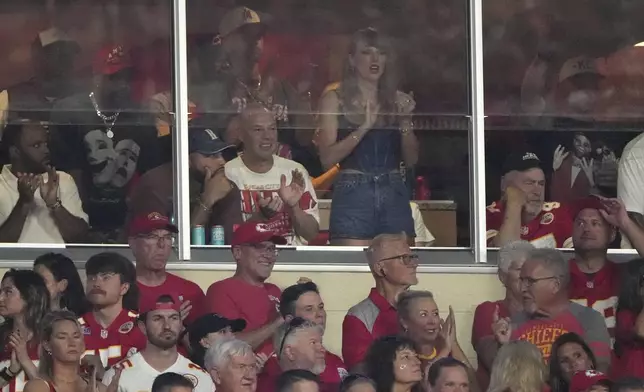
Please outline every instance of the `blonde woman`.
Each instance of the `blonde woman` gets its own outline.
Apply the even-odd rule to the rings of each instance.
[[[24,392],[117,392],[120,373],[115,377],[110,385],[106,387],[97,380],[97,367],[85,368],[81,367],[81,357],[85,350],[84,338],[82,329],[78,322],[75,314],[66,310],[58,310],[47,313],[42,322],[39,373],[41,378],[34,378],[26,383]]]
[[[547,372],[542,355],[538,348],[532,344],[526,341],[515,341],[506,344],[500,349],[493,363],[488,392],[541,392],[546,384]]]

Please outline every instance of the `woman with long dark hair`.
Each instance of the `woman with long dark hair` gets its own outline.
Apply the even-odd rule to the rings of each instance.
[[[38,377],[37,362],[39,358],[38,351],[40,340],[40,327],[43,317],[49,310],[50,303],[49,292],[42,277],[33,271],[12,269],[5,273],[0,284],[0,315],[5,320],[0,326],[0,340],[2,344],[0,352],[0,362],[9,360],[10,366],[0,370],[0,388],[10,384],[11,390],[15,390],[15,385],[24,385],[26,376],[32,379]]]
[[[30,380],[24,388],[24,392],[99,392],[116,391],[119,377],[115,376],[108,388],[96,380],[97,368],[81,368],[81,358],[85,350],[84,336],[80,325],[75,314],[67,310],[57,310],[47,314],[42,323],[41,334],[42,342],[40,350],[39,378]]]
[[[611,369],[611,378],[615,379],[628,376],[644,378],[644,346],[641,342],[644,338],[644,259],[640,258],[629,261],[626,265],[622,275],[617,307],[615,338],[615,351],[618,357]]]
[[[551,356],[549,362],[549,384],[552,392],[568,392],[571,378],[576,372],[596,369],[596,360],[593,352],[580,335],[570,332],[562,335],[557,338],[553,344],[551,350]]]
[[[43,278],[50,293],[51,305],[51,310],[65,309],[69,310],[75,314],[80,316],[89,310],[89,304],[86,298],[83,284],[77,269],[72,260],[66,256],[58,253],[48,253],[42,255],[35,259],[33,270]]]
[[[366,375],[374,381],[376,385],[376,392],[422,392],[423,388],[421,383],[423,379],[423,375],[420,359],[412,341],[404,337],[393,335],[379,338],[373,342],[368,351],[365,358]]]
[[[399,84],[395,67],[395,58],[392,44],[388,38],[373,28],[357,31],[353,38],[341,82],[330,85],[322,95],[319,106],[319,127],[316,133],[316,143],[323,166],[328,169],[339,163],[341,171],[334,184],[330,222],[330,239],[332,245],[368,246],[370,240],[379,234],[404,232],[412,239],[415,234],[410,204],[410,196],[399,169],[402,161],[410,168],[418,161],[418,141],[414,133],[412,115],[415,105],[412,96],[398,91]]]

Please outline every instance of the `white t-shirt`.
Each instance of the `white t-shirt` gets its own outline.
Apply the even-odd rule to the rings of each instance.
[[[644,215],[644,132],[626,144],[618,165],[617,197],[623,201],[627,211],[637,213]],[[624,234],[622,237],[621,248],[633,248]]]
[[[287,185],[292,181],[292,170],[297,170],[302,173],[305,181],[305,192],[300,200],[299,205],[302,210],[315,218],[318,224],[320,220],[317,197],[307,170],[300,163],[274,155],[274,163],[272,169],[265,173],[256,173],[247,168],[239,156],[225,164],[225,176],[237,186],[241,193],[241,201],[242,217],[246,222],[255,212],[259,211],[259,197],[268,198],[278,197],[278,190],[280,186],[280,179],[282,175],[286,175]],[[301,237],[296,236],[290,224],[291,229],[285,236],[289,245],[304,245],[308,242]]]
[[[27,217],[18,241],[22,243],[65,243],[57,226],[38,189],[35,193],[35,205]],[[11,171],[11,165],[5,165],[0,174],[0,224],[4,223],[10,215],[18,201],[19,197],[17,177]],[[88,217],[82,207],[82,203],[75,182],[71,176],[64,172],[58,171],[59,179],[59,197],[63,207],[72,215],[87,221]],[[46,172],[43,176],[44,182],[48,181]]]
[[[180,374],[192,381],[195,386],[193,392],[215,392],[215,386],[210,376],[206,371],[183,356],[180,353],[175,363],[164,371],[160,372],[150,366],[139,352],[124,360],[115,365],[105,373],[102,381],[104,385],[108,386],[115,374],[115,368],[119,367],[122,368],[118,389],[119,392],[139,392],[150,391],[156,377],[165,372],[172,372]]]

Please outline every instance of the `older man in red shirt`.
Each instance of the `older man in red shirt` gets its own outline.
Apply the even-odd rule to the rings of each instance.
[[[367,251],[369,266],[375,281],[375,287],[371,289],[367,298],[350,308],[344,319],[342,329],[342,352],[345,363],[351,370],[361,363],[372,341],[381,336],[395,334],[399,331],[398,317],[395,305],[399,294],[418,283],[416,272],[418,261],[417,255],[411,253],[406,235],[402,234],[382,234],[374,238]]]
[[[250,344],[256,352],[270,356],[273,350],[270,340],[278,327],[284,323],[284,319],[279,312],[279,299],[281,295],[281,291],[276,285],[265,282],[270,276],[278,254],[277,245],[286,245],[286,240],[277,234],[284,231],[285,226],[289,223],[281,219],[268,222],[245,222],[235,230],[232,240],[232,253],[237,265],[236,273],[231,277],[214,283],[207,289],[205,307],[209,312],[218,314],[229,319],[243,319],[247,322],[246,330],[237,334],[238,338]]]

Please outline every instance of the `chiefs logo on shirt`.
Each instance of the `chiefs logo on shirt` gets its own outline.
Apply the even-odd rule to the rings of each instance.
[[[521,227],[520,235],[522,239],[531,242],[535,247],[542,248],[569,248],[573,247],[571,235],[572,233],[573,221],[571,215],[566,207],[557,202],[548,202],[543,204],[541,212],[531,221]],[[490,245],[493,239],[497,236],[504,219],[505,207],[501,201],[493,203],[487,207],[486,212],[487,240]]]

